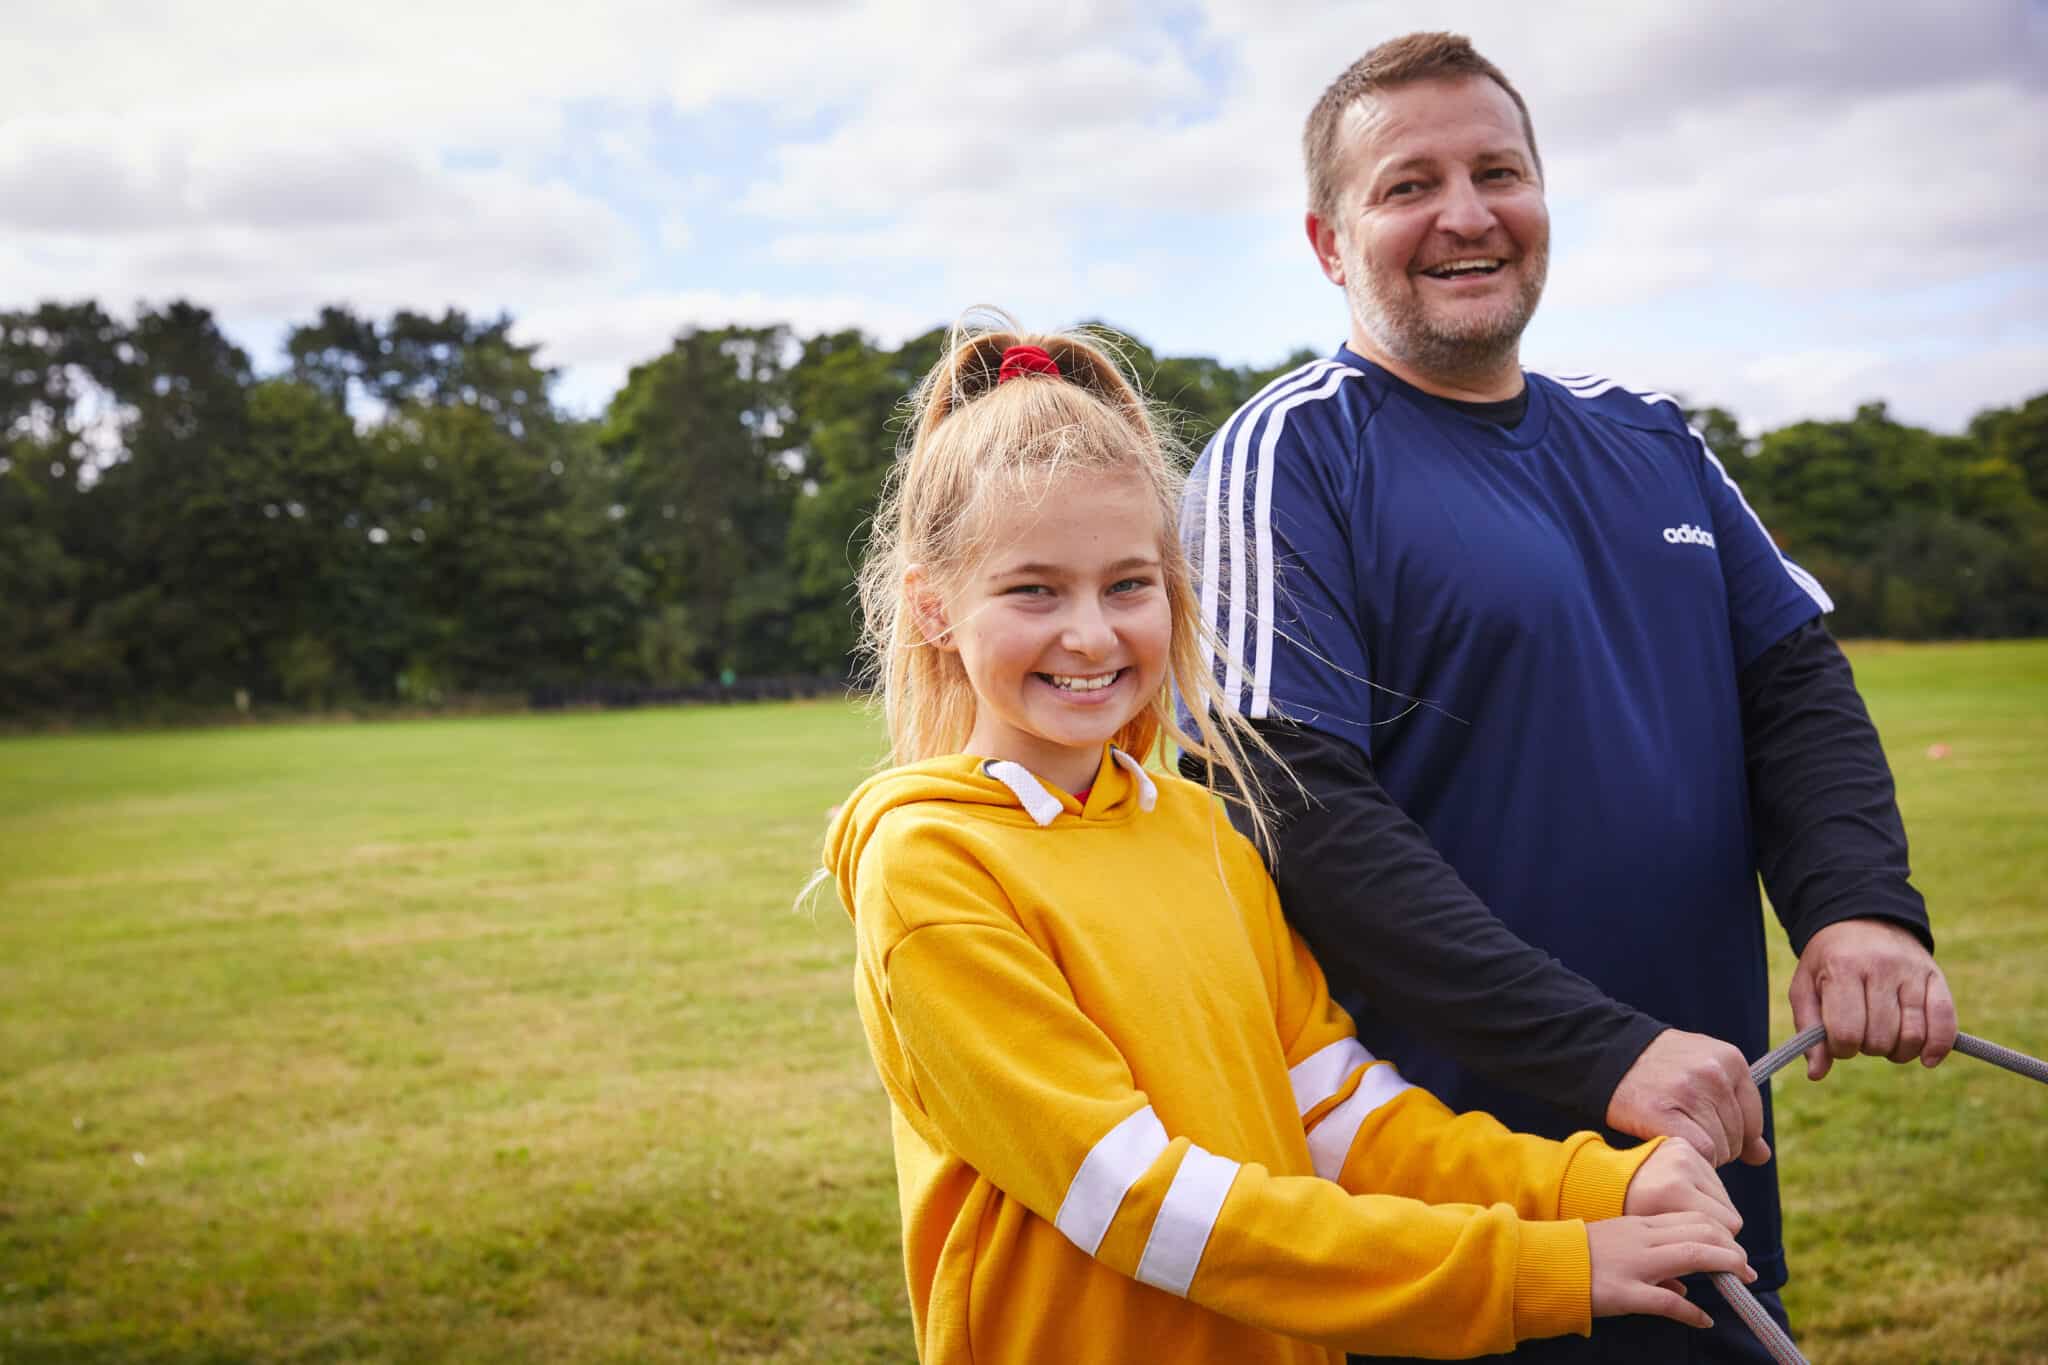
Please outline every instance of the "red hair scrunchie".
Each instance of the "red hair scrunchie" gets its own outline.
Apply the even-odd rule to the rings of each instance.
[[[1044,348],[1034,345],[1018,345],[1007,348],[1002,354],[997,385],[1027,374],[1040,374],[1059,379],[1061,373],[1055,361]]]

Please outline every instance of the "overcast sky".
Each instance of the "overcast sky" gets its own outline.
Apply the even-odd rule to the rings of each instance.
[[[1545,156],[1553,223],[1552,283],[1523,350],[1532,368],[1594,372],[1730,407],[1753,429],[1883,398],[1905,419],[1955,429],[1975,410],[2048,388],[2048,0],[1441,3],[1221,0],[1185,5],[916,3],[358,0],[342,5],[70,2],[9,7],[0,93],[0,308],[89,295],[118,310],[184,296],[211,307],[262,368],[276,368],[283,329],[335,301],[380,315],[398,307],[511,312],[564,375],[559,395],[588,412],[683,326],[785,320],[805,332],[855,325],[891,342],[990,301],[1039,326],[1103,317],[1162,350],[1268,365],[1300,345],[1328,351],[1344,336],[1343,296],[1318,274],[1302,235],[1298,128],[1321,87],[1374,42],[1421,26],[1463,30],[1523,88]]]

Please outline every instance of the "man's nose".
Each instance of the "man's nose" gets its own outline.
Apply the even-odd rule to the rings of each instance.
[[[1455,177],[1448,186],[1441,201],[1436,225],[1442,230],[1462,238],[1476,238],[1484,235],[1494,224],[1495,216],[1476,186],[1467,179]]]

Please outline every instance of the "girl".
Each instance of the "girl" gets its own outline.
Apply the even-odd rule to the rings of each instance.
[[[1255,848],[1231,829],[1208,789],[1141,765],[1164,735],[1244,780],[1243,745],[1261,742],[1223,705],[1199,652],[1203,619],[1174,530],[1178,477],[1146,407],[1109,357],[1083,336],[1026,337],[1007,328],[962,332],[920,390],[913,436],[885,494],[861,588],[896,767],[862,784],[832,823],[825,863],[857,928],[857,1003],[892,1109],[908,1278],[920,1359],[937,1362],[1331,1361],[1344,1350],[1460,1357],[1505,1350],[1521,1339],[1588,1330],[1592,1315],[1650,1311],[1704,1326],[1674,1277],[1699,1270],[1750,1271],[1731,1234],[1738,1221],[1711,1169],[1684,1144],[1655,1143],[1618,1153],[1587,1132],[1561,1143],[1508,1133],[1486,1114],[1455,1115],[1360,1047],[1304,944],[1288,928]],[[1176,726],[1175,689],[1187,694],[1198,734]]]

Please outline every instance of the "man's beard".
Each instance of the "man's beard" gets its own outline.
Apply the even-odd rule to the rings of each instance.
[[[1433,315],[1404,275],[1401,287],[1390,298],[1380,290],[1381,278],[1365,268],[1362,260],[1346,259],[1346,297],[1355,321],[1388,355],[1420,374],[1448,378],[1489,374],[1516,360],[1521,336],[1540,301],[1547,274],[1547,249],[1540,248],[1520,258],[1521,285],[1515,297],[1489,314],[1469,315],[1453,319]]]

